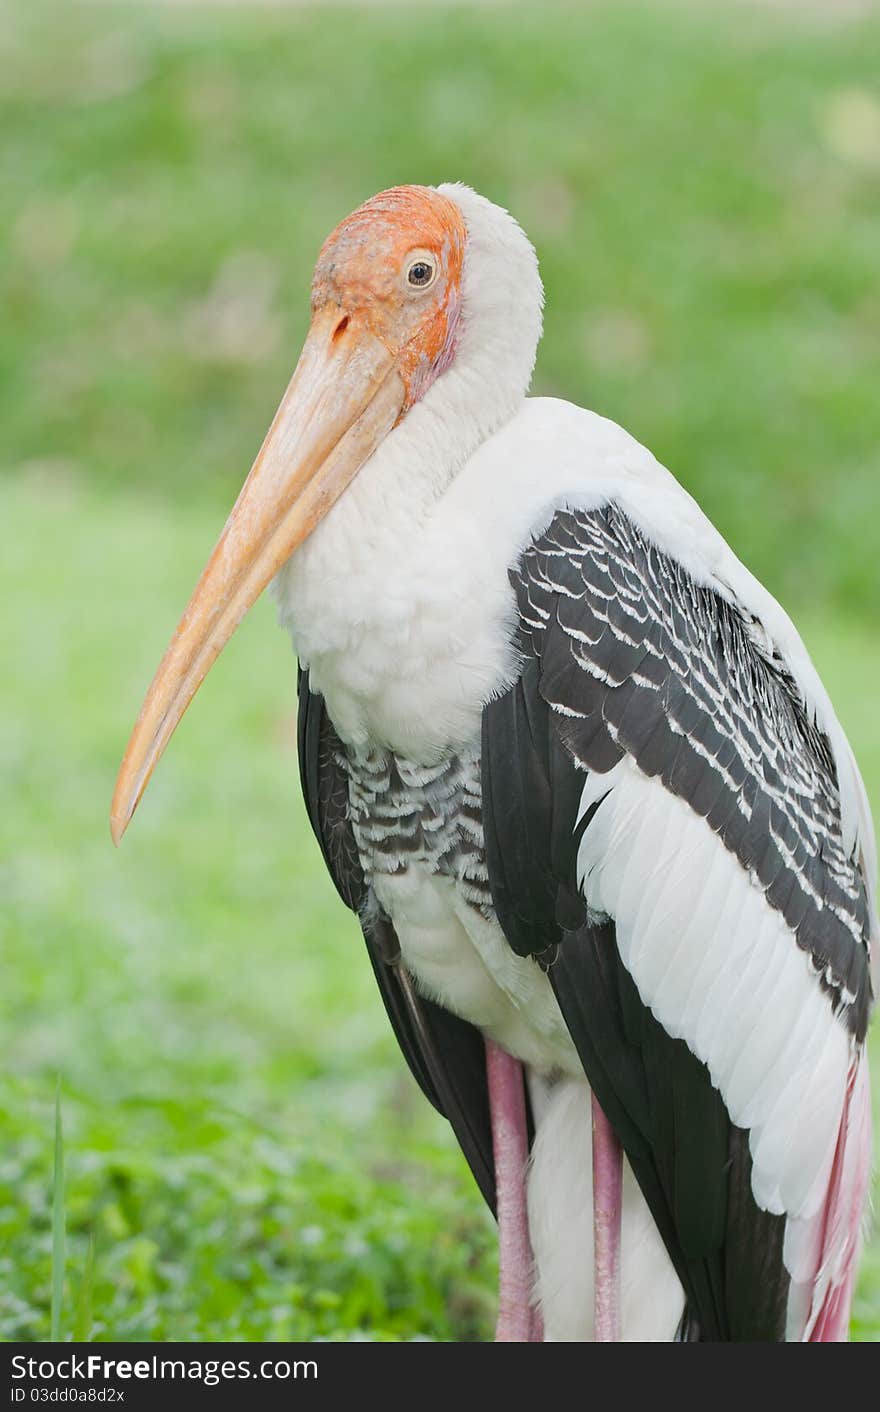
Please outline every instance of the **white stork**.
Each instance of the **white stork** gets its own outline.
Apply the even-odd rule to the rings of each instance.
[[[374,197],[340,224],[321,249],[312,286],[312,328],[274,421],[149,691],[120,772],[111,820],[117,842],[185,708],[243,615],[270,580],[300,661],[299,748],[305,804],[340,896],[358,914],[388,1014],[416,1080],[451,1124],[500,1228],[500,1341],[661,1340],[838,1340],[846,1337],[869,1169],[870,1125],[865,1035],[872,997],[870,950],[877,941],[875,844],[866,796],[850,747],[796,630],[668,471],[618,425],[560,400],[526,397],[541,331],[543,293],[534,249],[511,216],[463,185],[396,188]]]

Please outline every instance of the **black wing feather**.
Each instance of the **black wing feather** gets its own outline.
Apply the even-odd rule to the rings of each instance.
[[[549,977],[591,1085],[623,1145],[685,1290],[688,1312],[684,1336],[715,1340],[783,1339],[789,1279],[782,1260],[784,1218],[758,1210],[752,1195],[748,1134],[734,1126],[707,1070],[682,1040],[671,1038],[643,1003],[618,954],[613,919],[587,916],[575,886],[577,844],[593,813],[575,825],[586,772],[607,773],[626,753],[708,821],[745,868],[752,871],[816,965],[831,1002],[858,1039],[863,1036],[871,999],[867,946],[868,916],[864,882],[840,845],[839,795],[829,745],[808,719],[784,663],[763,653],[749,623],[729,601],[692,582],[680,567],[650,543],[615,505],[591,512],[560,511],[511,573],[520,608],[521,676],[483,712],[482,755],[486,857],[493,900],[508,942],[516,953],[550,956]],[[778,756],[786,761],[785,778],[774,765]]]
[[[483,1038],[475,1028],[427,998],[418,995],[400,961],[399,943],[390,921],[378,905],[364,877],[349,819],[348,782],[342,763],[342,746],[327,714],[322,697],[310,691],[307,670],[299,670],[298,745],[301,782],[308,816],[333,881],[345,905],[358,914],[373,969],[394,1033],[416,1081],[433,1106],[449,1120],[481,1192],[493,1213],[496,1200],[494,1166]]]
[[[722,596],[693,581],[680,564],[654,546],[617,505],[589,512],[562,511],[526,551],[512,575],[520,606],[520,644],[526,662],[540,662],[540,697],[554,710],[555,730],[574,763],[584,770],[607,773],[625,753],[703,816],[745,869],[761,877],[769,903],[780,912],[813,962],[833,1005],[859,1042],[864,1038],[872,1000],[868,943],[870,924],[865,880],[843,847],[838,783],[829,742],[807,713],[794,680],[779,657],[764,647],[755,621]]]

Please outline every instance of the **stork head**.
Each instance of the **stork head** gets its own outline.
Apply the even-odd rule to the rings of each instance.
[[[378,194],[339,224],[320,250],[312,285],[311,324],[299,361],[256,459],[148,691],[119,772],[111,810],[111,834],[118,843],[175,728],[214,661],[255,599],[324,517],[380,444],[399,427],[417,403],[435,396],[445,374],[458,365],[463,339],[469,344],[469,383],[485,408],[483,434],[509,415],[526,390],[540,331],[541,290],[533,249],[510,216],[466,188],[403,186]],[[511,335],[510,310],[531,310],[524,350]],[[529,289],[519,288],[522,269],[531,281]]]
[[[319,254],[312,285],[312,338],[317,334],[326,350],[328,335],[331,357],[355,353],[360,363],[366,354],[392,378],[399,404],[398,418],[425,394],[437,376],[449,366],[454,356],[460,320],[462,269],[467,233],[460,208],[440,191],[419,187],[399,187],[375,196],[343,221],[329,237]]]

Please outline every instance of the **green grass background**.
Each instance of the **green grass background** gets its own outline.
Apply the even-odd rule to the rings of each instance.
[[[326,880],[300,806],[293,745],[294,662],[264,603],[246,620],[181,729],[121,852],[112,851],[105,820],[116,767],[145,686],[271,416],[304,334],[310,266],[324,234],[362,198],[392,182],[464,179],[514,210],[539,247],[549,300],[536,389],[572,398],[622,421],[679,474],[746,560],[798,619],[856,746],[875,804],[880,804],[878,491],[880,464],[880,13],[821,6],[649,4],[302,7],[48,3],[0,5],[0,788],[0,1037],[0,1338],[47,1339],[50,1327],[54,1094],[60,1073],[65,1139],[68,1250],[62,1332],[117,1339],[488,1338],[493,1314],[493,1232],[444,1124],[428,1110],[397,1056],[356,929]],[[880,1242],[869,1244],[856,1304],[854,1337],[880,1337]]]

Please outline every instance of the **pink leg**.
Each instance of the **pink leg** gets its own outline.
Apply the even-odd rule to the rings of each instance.
[[[495,1341],[525,1342],[536,1341],[534,1315],[530,1301],[533,1260],[529,1237],[526,1196],[527,1132],[523,1074],[521,1063],[487,1038],[485,1046],[496,1184],[500,1271],[499,1288],[499,1307]]]
[[[622,1149],[610,1124],[593,1093],[592,1098],[592,1149],[594,1228],[594,1341],[620,1341],[620,1242],[622,1199]]]

